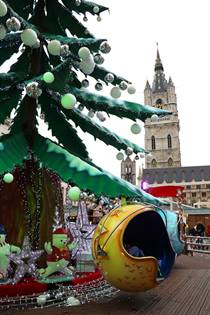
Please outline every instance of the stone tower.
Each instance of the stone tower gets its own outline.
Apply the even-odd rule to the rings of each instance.
[[[144,104],[171,111],[174,114],[163,117],[159,117],[158,121],[152,121],[148,118],[145,122],[145,149],[151,152],[152,158],[146,160],[145,168],[160,168],[177,167],[181,166],[180,140],[179,139],[179,122],[175,89],[171,76],[167,82],[165,77],[164,70],[160,57],[159,51],[157,48],[157,56],[154,70],[155,72],[152,88],[147,80],[144,92]]]
[[[127,156],[121,163],[121,178],[126,180],[134,185],[136,185],[136,162],[134,158],[133,162],[129,156]]]

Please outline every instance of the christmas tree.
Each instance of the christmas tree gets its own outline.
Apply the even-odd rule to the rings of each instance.
[[[131,184],[112,175],[94,164],[90,158],[85,144],[77,134],[77,127],[119,150],[131,150],[137,154],[145,151],[137,145],[119,136],[92,120],[90,116],[96,111],[99,119],[103,121],[103,112],[120,117],[125,117],[135,121],[139,119],[143,121],[153,115],[168,115],[167,111],[117,99],[121,94],[120,89],[128,89],[132,94],[133,88],[127,80],[107,70],[101,66],[104,60],[103,55],[110,51],[110,47],[106,40],[95,38],[79,20],[79,15],[84,15],[84,21],[88,12],[100,19],[100,14],[108,8],[89,1],[81,0],[0,0],[0,65],[11,58],[14,53],[18,53],[18,58],[11,66],[7,73],[0,73],[0,125],[14,112],[9,134],[0,137],[0,174],[2,179],[1,183],[0,210],[0,222],[6,226],[12,242],[21,242],[26,231],[30,231],[30,237],[33,245],[40,245],[51,235],[54,213],[56,207],[62,199],[58,186],[58,175],[61,180],[78,186],[82,189],[90,191],[97,195],[105,195],[109,197],[125,196],[135,198],[147,203],[162,204],[159,200],[150,196]],[[111,94],[112,98],[101,96],[99,92],[95,94],[87,91],[88,81],[86,77],[90,76],[96,80],[96,90],[100,91],[104,83],[112,86]],[[39,116],[43,118],[57,139],[57,143],[39,134],[37,120]],[[82,108],[88,109],[89,115],[82,112]]]

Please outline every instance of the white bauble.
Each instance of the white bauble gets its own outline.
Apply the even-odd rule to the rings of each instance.
[[[12,17],[8,19],[7,18],[6,25],[9,31],[11,31],[15,32],[20,30],[21,26],[21,22],[15,17]]]
[[[117,160],[123,160],[124,158],[124,154],[122,152],[118,152],[116,156]]]
[[[86,47],[81,47],[78,52],[79,57],[83,60],[86,60],[90,58],[91,54],[90,50]]]
[[[47,296],[43,294],[44,295],[39,295],[37,298],[37,303],[38,305],[42,305],[46,304],[47,298]]]
[[[92,73],[94,71],[95,65],[94,61],[91,59],[86,59],[88,60],[84,60],[80,62],[80,69],[83,73],[88,75]]]
[[[130,85],[131,86],[128,86],[127,90],[129,94],[135,94],[136,90],[134,86]]]
[[[124,91],[125,90],[127,89],[127,83],[125,81],[121,81],[119,85],[120,89]]]
[[[104,122],[106,119],[104,116],[103,112],[98,112],[97,111],[96,116],[101,122]]]
[[[121,92],[119,88],[120,87],[113,87],[110,92],[110,93],[112,97],[117,99],[118,98],[121,96]]]
[[[60,41],[56,40],[51,40],[48,44],[48,50],[50,54],[55,56],[59,56],[61,52],[61,45]]]
[[[97,14],[97,12],[98,14],[100,10],[98,6],[94,6],[93,8],[93,12]]]
[[[129,147],[125,150],[126,155],[129,156],[133,154],[133,149]]]
[[[109,53],[111,50],[111,46],[107,43],[109,42],[105,41],[101,43],[100,46],[100,51],[105,54]]]
[[[68,297],[66,301],[68,307],[69,306],[76,306],[81,304],[79,300],[77,298],[73,297]]]
[[[114,75],[111,73],[107,73],[104,79],[107,83],[112,83],[114,80]]]
[[[7,13],[7,7],[4,1],[0,0],[0,17],[2,17],[6,15]]]
[[[7,31],[3,24],[0,24],[0,40],[3,40],[5,37],[7,33]]]
[[[139,134],[141,132],[141,128],[139,124],[135,123],[131,126],[131,132],[134,134]]]
[[[21,39],[24,44],[31,47],[37,43],[37,35],[35,31],[31,29],[25,29],[21,34]]]
[[[95,114],[96,113],[92,110],[89,110],[88,115],[90,118],[93,118]]]
[[[159,118],[158,115],[154,114],[151,116],[151,121],[154,122],[158,121]]]
[[[100,22],[102,21],[102,19],[100,15],[97,16],[97,21]]]
[[[143,158],[141,159],[145,158],[145,154],[144,153],[140,153],[140,158]]]

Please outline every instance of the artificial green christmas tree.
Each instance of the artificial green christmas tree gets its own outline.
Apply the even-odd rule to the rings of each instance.
[[[91,191],[97,195],[105,195],[111,197],[123,196],[136,198],[144,202],[152,203],[157,205],[161,203],[158,199],[153,198],[136,187],[110,174],[94,164],[90,158],[85,144],[77,133],[77,127],[119,150],[126,150],[129,146],[134,153],[145,152],[139,146],[117,135],[91,119],[91,113],[97,112],[99,119],[103,121],[103,112],[120,117],[125,117],[135,121],[139,119],[143,121],[154,114],[161,115],[170,114],[165,111],[138,104],[117,99],[130,82],[102,67],[103,55],[110,51],[110,47],[105,39],[96,39],[77,18],[77,14],[84,15],[85,20],[87,12],[97,16],[100,21],[100,14],[108,8],[83,0],[12,0],[4,1],[0,0],[0,65],[18,52],[17,61],[11,65],[9,72],[0,74],[0,125],[15,111],[10,128],[10,134],[0,137],[0,173],[2,178],[0,204],[0,222],[9,227],[8,236],[12,228],[21,232],[17,241],[21,242],[26,231],[31,230],[31,240],[34,245],[42,244],[51,234],[55,207],[58,206],[58,191],[54,194],[53,189],[58,186],[52,185],[51,181],[57,182],[57,174],[62,181],[69,182],[78,186],[82,189]],[[111,94],[112,98],[89,92],[83,88],[88,86],[88,75],[96,80],[96,90],[100,91],[104,82],[112,86]],[[57,143],[40,135],[37,126],[37,118],[41,114],[59,143]],[[14,183],[4,183],[3,177],[6,173],[14,173]],[[134,93],[134,88],[130,85],[127,92]],[[89,115],[82,112],[82,108],[89,109]],[[11,212],[8,220],[7,211]],[[16,194],[19,186],[20,193]],[[49,228],[46,233],[46,224]]]

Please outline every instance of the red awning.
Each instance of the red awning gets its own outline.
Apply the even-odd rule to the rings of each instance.
[[[185,188],[182,186],[161,186],[157,187],[150,187],[147,191],[147,192],[155,197],[177,197],[179,191],[183,192],[181,191]]]

